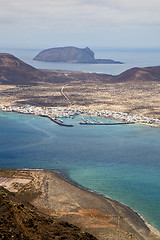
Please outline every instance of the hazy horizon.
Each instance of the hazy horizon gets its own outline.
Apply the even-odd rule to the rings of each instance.
[[[159,16],[160,2],[157,0],[150,0],[146,2],[146,0],[137,0],[133,1],[127,0],[99,0],[98,2],[94,0],[58,0],[30,0],[26,1],[16,0],[13,1],[9,0],[1,1],[0,16],[0,26],[1,30],[0,47],[3,48],[8,48],[43,49],[62,46],[71,46],[97,48],[109,48],[114,49],[127,48],[131,49],[142,48],[160,48],[160,44],[159,40],[160,36],[160,14]]]
[[[82,48],[89,47],[94,53],[99,52],[105,52],[103,51],[112,52],[145,52],[160,52],[160,47],[144,47],[146,48],[140,47],[125,47],[127,48],[121,47],[110,47],[94,46],[86,46],[68,45],[58,45],[56,46],[52,46],[45,48],[47,47],[26,47],[28,46],[20,47],[14,47],[8,46],[4,47],[0,47],[0,52],[2,52],[4,50],[20,50],[33,51],[37,51],[37,52],[52,48],[63,47],[67,47],[71,46],[79,48]]]

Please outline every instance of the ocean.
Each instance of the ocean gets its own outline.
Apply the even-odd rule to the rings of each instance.
[[[133,67],[141,67],[156,66],[160,65],[160,49],[98,49],[94,48],[96,49],[92,49],[95,53],[95,58],[104,58],[116,60],[123,62],[125,63],[123,64],[94,64],[60,63],[54,63],[48,62],[34,61],[33,58],[43,49],[0,49],[0,52],[7,52],[12,54],[29,64],[39,69],[50,69],[61,70],[74,71],[93,72],[110,74],[115,75],[122,73],[124,71]]]
[[[0,168],[22,169],[22,168],[45,169],[55,170],[60,172],[69,179],[91,190],[112,198],[117,200],[129,206],[142,215],[148,223],[152,224],[156,228],[160,231],[160,157],[160,128],[156,128],[147,126],[142,126],[137,124],[131,125],[103,126],[83,126],[79,125],[80,120],[78,116],[73,119],[64,119],[64,121],[71,121],[75,126],[74,128],[60,127],[48,119],[35,116],[0,112]],[[1,49],[0,52],[9,52],[31,65],[40,69],[52,69],[106,73],[115,75],[133,67],[144,67],[160,65],[160,50],[110,50],[110,49],[94,51],[97,58],[110,58],[116,60],[122,61],[126,64],[80,64],[58,63],[48,63],[33,61],[33,58],[40,50],[6,49]],[[105,121],[114,121],[108,119]]]
[[[81,120],[78,115],[73,119],[62,119],[67,123],[75,124],[73,128],[64,127],[57,125],[48,119],[36,116],[0,112],[0,124],[1,128],[0,135],[0,168],[17,169],[46,169],[59,171],[66,177],[80,185],[99,193],[117,200],[127,205],[132,208],[145,218],[147,222],[151,224],[156,228],[160,230],[160,173],[160,128],[156,128],[147,126],[141,126],[137,124],[129,125],[91,126],[78,125]],[[107,123],[115,120],[106,119]]]

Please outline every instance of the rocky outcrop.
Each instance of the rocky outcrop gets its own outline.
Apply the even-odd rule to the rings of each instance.
[[[116,61],[109,59],[95,59],[94,56],[94,52],[89,48],[88,47],[84,48],[83,49],[70,46],[71,47],[61,47],[48,49],[41,52],[33,59],[38,61],[53,62],[61,62],[78,63],[105,64],[112,64],[112,63],[116,64],[120,64],[121,62]]]

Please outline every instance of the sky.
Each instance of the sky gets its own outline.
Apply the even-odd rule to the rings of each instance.
[[[39,49],[62,46],[92,47],[107,48],[160,48],[160,0],[26,0],[0,0],[0,47],[15,48],[35,48]]]

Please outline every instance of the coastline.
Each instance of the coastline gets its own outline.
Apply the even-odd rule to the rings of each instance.
[[[124,203],[121,202],[106,195],[104,195],[95,191],[81,185],[74,181],[70,178],[65,176],[65,175],[58,171],[54,170],[37,169],[31,169],[29,170],[40,171],[38,170],[50,171],[54,173],[59,178],[63,180],[68,182],[70,184],[74,185],[74,186],[86,191],[93,193],[100,197],[104,197],[104,198],[114,202],[117,204],[119,204],[125,208],[127,208],[127,209],[132,211],[136,214],[142,219],[149,229],[150,229],[156,233],[160,235],[160,231],[156,229],[156,228],[146,221],[144,217],[138,212]],[[25,169],[28,170],[30,169]]]
[[[99,197],[101,197],[109,200],[112,201],[117,204],[120,205],[130,211],[134,212],[138,217],[142,219],[147,227],[152,231],[156,233],[160,238],[160,231],[156,229],[156,228],[146,221],[144,217],[138,212],[124,203],[121,202],[115,199],[108,197],[110,196],[104,195],[102,194],[92,190],[79,184],[71,179],[71,178],[65,176],[65,175],[58,171],[54,170],[37,169],[36,170],[34,169],[30,169],[32,172],[32,170],[37,171],[35,170],[40,171],[38,170],[46,171],[50,171],[54,173],[57,177],[67,182],[72,185],[85,191],[90,192],[98,196]]]
[[[59,178],[69,183],[70,184],[72,184],[79,188],[83,190],[85,190],[98,195],[98,196],[105,197],[103,198],[110,200],[108,201],[112,201],[116,204],[122,205],[122,207],[127,209],[127,211],[129,210],[130,212],[130,210],[134,212],[134,213],[138,215],[138,218],[141,218],[144,222],[145,224],[151,231],[152,232],[156,234],[160,235],[160,232],[151,225],[148,223],[146,221],[141,215],[129,207],[124,204],[117,201],[113,199],[111,199],[108,197],[102,195],[86,188],[82,186],[80,186],[76,183],[72,181],[72,180],[65,177],[65,176],[58,172],[54,172],[57,176]],[[48,170],[38,169],[35,171],[46,171]],[[22,111],[22,114],[32,114],[32,115],[35,113],[23,113]],[[27,169],[24,171],[32,171],[32,169]],[[156,239],[160,239],[160,238],[156,238]],[[11,112],[10,110],[9,112]],[[153,240],[152,238],[151,240]]]
[[[78,108],[69,107],[69,108],[56,107],[52,108],[44,107],[39,107],[27,105],[21,107],[15,106],[4,106],[0,105],[0,110],[6,112],[14,112],[24,114],[28,114],[37,115],[43,117],[47,117],[52,121],[62,126],[73,127],[73,125],[70,125],[57,122],[56,118],[62,117],[66,117],[70,118],[76,115],[82,115],[97,116],[114,120],[117,120],[123,123],[127,123],[128,124],[133,123],[150,126],[151,127],[160,127],[160,121],[159,119],[149,118],[134,114],[130,114],[121,112],[118,112],[106,110],[98,110],[87,108],[82,107]]]
[[[20,189],[18,193],[23,195],[25,191],[31,191],[35,197],[30,202],[41,211],[55,217],[60,220],[68,221],[69,223],[74,224],[86,231],[86,230],[100,239],[137,239],[156,240],[160,239],[160,233],[143,219],[143,217],[129,207],[115,200],[109,198],[79,185],[57,171],[39,170],[40,169],[32,170],[7,170],[1,169],[0,174],[7,177],[8,173],[14,178],[19,177],[33,179],[28,184]],[[33,192],[42,192],[38,196]],[[107,232],[108,234],[109,238],[105,238]]]

